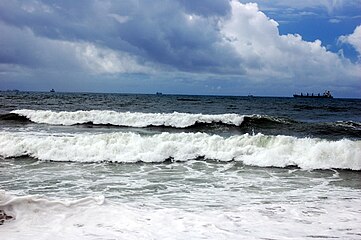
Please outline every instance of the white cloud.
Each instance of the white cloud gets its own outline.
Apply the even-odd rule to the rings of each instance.
[[[349,44],[353,46],[358,53],[360,58],[361,56],[361,25],[357,26],[352,34],[344,36],[340,36],[339,39],[340,42]]]
[[[332,23],[336,24],[341,22],[341,20],[336,18],[329,19],[329,22]]]
[[[138,64],[136,58],[126,53],[100,47],[97,47],[96,45],[88,43],[69,43],[70,46],[74,48],[77,57],[83,65],[92,72],[99,74],[105,74],[128,73],[148,73],[152,72],[150,68]]]
[[[335,82],[339,79],[345,79],[346,76],[353,78],[361,72],[360,66],[356,65],[334,53],[328,51],[322,44],[320,40],[309,42],[302,40],[301,36],[296,34],[280,35],[278,29],[278,23],[273,20],[268,18],[263,12],[259,11],[257,4],[242,4],[237,1],[231,1],[232,12],[230,17],[221,22],[221,32],[224,37],[240,56],[243,61],[241,64],[246,69],[247,73],[250,77],[259,77],[263,79],[268,79],[272,77],[274,81],[282,79],[292,82],[302,81],[305,83],[313,83],[316,78],[318,82]]]

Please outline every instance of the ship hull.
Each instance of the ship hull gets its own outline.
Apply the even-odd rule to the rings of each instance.
[[[309,96],[305,95],[307,96],[303,95],[295,95],[297,94],[293,95],[293,97],[298,98],[317,98],[317,99],[321,98],[325,99],[323,98],[329,98],[329,99],[334,97],[330,96],[317,96],[319,95],[314,96],[310,95],[312,96]]]

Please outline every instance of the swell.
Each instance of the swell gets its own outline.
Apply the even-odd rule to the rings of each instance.
[[[256,133],[261,133],[269,135],[286,135],[302,137],[316,137],[335,140],[344,138],[357,139],[361,139],[361,123],[350,121],[342,121],[325,123],[321,122],[300,122],[292,119],[261,115],[218,114],[217,115],[180,113],[176,112],[170,113],[152,113],[128,112],[102,111],[98,110],[69,112],[65,111],[60,112],[39,110],[24,110],[16,110],[4,115],[0,115],[0,121],[24,124],[32,122],[35,123],[55,125],[70,125],[91,128],[95,127],[122,128],[154,128],[158,130],[170,131],[185,130],[189,132],[214,132],[219,133],[223,132],[241,134],[247,133],[251,134]]]
[[[29,123],[32,121],[27,117],[19,114],[13,113],[6,113],[8,114],[4,114],[0,115],[0,121],[8,121],[16,123]]]
[[[214,122],[208,123],[196,121],[193,125],[181,128],[179,128],[167,125],[155,125],[151,124],[146,126],[146,128],[163,131],[178,132],[186,131],[189,132],[201,132],[222,133],[224,132],[238,134],[242,134],[249,133],[247,134],[262,133],[268,135],[286,135],[302,137],[315,137],[333,140],[346,138],[351,139],[361,139],[361,124],[356,122],[348,121],[342,121],[327,123],[314,123],[298,122],[290,119],[269,117],[267,116],[254,115],[252,116],[244,116],[243,122],[239,125],[229,124],[221,122]],[[106,127],[107,128],[116,128],[120,127],[124,128],[133,127],[128,125],[96,124],[92,122],[88,122],[75,125],[88,128]]]
[[[39,110],[31,110],[24,109],[12,111],[11,113],[4,115],[3,120],[9,120],[20,123],[29,122],[53,125],[77,126],[89,128],[105,127],[110,128],[152,128],[158,130],[173,131],[177,132],[177,129],[182,130],[198,132],[217,132],[244,133],[263,132],[268,133],[267,129],[284,129],[284,125],[289,125],[296,122],[289,119],[258,115],[220,114],[216,115],[181,113],[176,112],[170,113],[151,113],[129,112],[101,111],[96,110],[69,112],[64,111],[60,112]],[[7,118],[8,114],[12,118]]]
[[[259,115],[249,115],[227,114],[209,115],[205,114],[171,113],[139,113],[104,111],[95,111],[59,112],[35,110],[27,110],[16,110],[4,115],[0,115],[0,120],[18,123],[36,123],[54,125],[68,125],[85,127],[89,128],[98,127],[118,127],[125,128],[127,127],[171,129],[186,129],[192,131],[222,130],[227,131],[237,131],[246,133],[255,128],[260,129],[264,129],[278,127],[283,124],[291,124],[293,120]]]
[[[132,133],[73,134],[48,134],[33,132],[19,133],[0,132],[0,156],[7,158],[27,155],[33,158],[49,161],[99,162],[114,162],[125,163],[148,162],[185,161],[195,159],[205,159],[225,162],[230,161],[239,161],[246,165],[265,167],[282,167],[296,166],[303,169],[342,169],[361,170],[361,141],[353,141],[345,139],[334,141],[323,140],[314,138],[299,138],[287,136],[267,136],[262,134],[252,135],[247,134],[228,137],[203,133],[166,133],[151,135],[143,135]]]
[[[262,133],[268,135],[287,135],[301,137],[314,137],[327,139],[334,140],[346,138],[353,139],[361,139],[361,123],[350,121],[324,122],[306,122],[296,121],[292,119],[286,118],[279,118],[268,116],[264,116],[255,115],[251,116],[245,116],[240,129],[242,133]]]
[[[121,112],[94,110],[86,111],[66,112],[68,111],[57,112],[46,110],[30,110],[24,109],[22,110],[14,110],[9,114],[16,114],[21,118],[28,119],[34,123],[38,123],[54,125],[99,125],[108,126],[131,127],[141,127],[139,128],[159,126],[160,127],[181,128],[198,127],[202,125],[222,124],[227,125],[240,126],[243,121],[244,116],[236,114],[221,114],[217,115],[201,114],[177,113],[179,112],[167,113],[152,113],[130,112]]]

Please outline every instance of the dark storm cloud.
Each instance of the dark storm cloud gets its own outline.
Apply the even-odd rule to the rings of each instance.
[[[103,28],[96,28],[105,23],[100,21],[101,19],[97,18],[97,10],[94,6],[94,2],[86,1],[73,1],[72,3],[69,1],[33,1],[4,1],[0,3],[0,19],[10,25],[22,28],[28,27],[37,35],[52,39],[81,40],[85,40],[89,38],[96,38],[100,33],[104,33]]]
[[[0,64],[13,64],[31,68],[63,69],[72,70],[76,70],[79,66],[74,58],[74,53],[66,45],[44,39],[40,39],[34,36],[34,34],[29,30],[16,29],[3,25],[0,21],[0,32],[5,33],[0,39]]]
[[[144,53],[146,57],[163,64],[168,64],[184,71],[205,71],[222,72],[222,66],[228,66],[238,68],[240,74],[239,60],[238,56],[232,52],[231,47],[220,45],[221,41],[217,26],[214,20],[188,14],[178,9],[182,6],[170,1],[162,1],[161,3],[147,2],[133,15],[125,23],[119,24],[118,29],[119,36],[124,40]]]
[[[195,4],[190,4],[190,1],[84,1],[11,1],[1,3],[1,20],[10,25],[22,28],[29,28],[38,36],[57,40],[91,42],[115,50],[124,51],[159,64],[183,71],[200,72],[204,71],[220,73],[226,72],[243,73],[240,64],[240,58],[234,53],[230,47],[221,43],[216,20],[207,16],[225,15],[230,11],[229,1],[199,1]]]

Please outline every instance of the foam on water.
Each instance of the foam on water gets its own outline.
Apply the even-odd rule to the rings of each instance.
[[[332,197],[327,200],[311,202],[283,202],[264,204],[259,205],[247,203],[234,206],[227,210],[217,208],[199,211],[195,210],[189,211],[183,209],[150,205],[151,204],[126,204],[104,201],[104,197],[91,197],[75,200],[53,200],[38,196],[29,196],[17,197],[1,191],[0,196],[0,208],[15,218],[4,223],[0,228],[1,239],[35,239],[39,240],[46,239],[186,239],[261,239],[265,238],[280,239],[303,239],[308,238],[317,239],[330,238],[355,239],[361,236],[359,229],[361,200],[357,196],[347,201],[340,201],[339,197]]]
[[[166,126],[180,128],[184,128],[192,126],[198,123],[212,123],[216,122],[238,126],[243,122],[244,116],[236,114],[222,114],[216,115],[198,114],[180,113],[176,112],[172,113],[143,113],[119,112],[103,110],[104,111],[98,110],[82,111],[68,112],[66,111],[56,112],[48,110],[31,110],[24,109],[20,110],[15,110],[11,112],[26,117],[32,121],[37,123],[41,123],[59,125],[70,125],[81,124],[90,122],[94,124],[109,124],[119,126],[139,127],[156,126]]]
[[[183,161],[200,158],[211,159],[219,161],[240,161],[247,165],[285,167],[294,165],[304,169],[328,169],[332,168],[343,169],[361,170],[361,141],[353,141],[345,139],[337,141],[332,141],[310,138],[299,138],[287,136],[267,136],[262,134],[252,135],[247,134],[228,137],[224,137],[202,133],[166,133],[151,135],[142,135],[130,132],[126,133],[78,134],[54,134],[34,132],[0,132],[0,156],[7,157],[16,157],[26,155],[42,160],[88,162],[94,162],[105,161],[130,163],[142,161],[147,162],[161,162],[171,159],[177,161]]]

